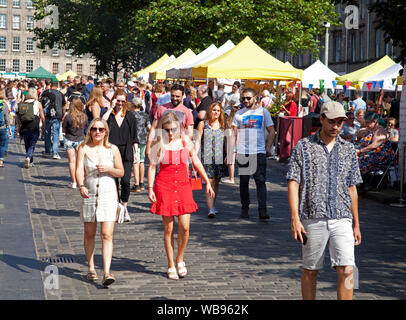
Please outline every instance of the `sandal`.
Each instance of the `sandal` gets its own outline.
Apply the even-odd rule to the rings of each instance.
[[[88,281],[93,281],[98,280],[98,277],[96,271],[92,270],[94,271],[90,271],[87,273],[87,277],[86,277]]]
[[[171,268],[168,268],[167,275],[168,279],[174,280],[178,280],[179,278],[178,273],[177,275],[177,271],[175,267]]]
[[[108,287],[110,285],[115,282],[115,277],[111,274],[105,274],[103,277],[102,284],[104,287]]]
[[[179,277],[183,278],[184,277],[187,275],[187,269],[185,265],[185,262],[180,262],[176,265],[178,266],[178,271]]]

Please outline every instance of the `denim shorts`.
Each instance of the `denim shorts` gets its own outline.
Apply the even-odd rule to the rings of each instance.
[[[72,141],[65,138],[64,139],[64,146],[66,150],[68,150],[77,149],[79,145],[83,142],[83,140],[78,142]]]
[[[314,219],[302,220],[302,223],[307,233],[307,244],[302,246],[303,266],[304,269],[313,270],[319,270],[323,268],[325,254],[325,250],[328,244],[331,263],[331,267],[344,266],[354,266],[355,262],[354,247],[355,243],[352,226],[352,219],[346,218],[342,219]]]

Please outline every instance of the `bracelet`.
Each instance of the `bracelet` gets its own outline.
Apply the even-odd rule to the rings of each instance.
[[[80,185],[79,188],[79,189],[86,186],[83,185]]]

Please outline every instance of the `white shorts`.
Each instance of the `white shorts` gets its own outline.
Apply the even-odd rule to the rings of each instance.
[[[302,220],[302,223],[307,233],[307,244],[302,246],[303,266],[304,269],[313,270],[319,270],[323,268],[325,252],[326,247],[328,243],[331,262],[331,267],[344,266],[355,266],[354,247],[355,243],[352,226],[352,219],[348,218],[343,219],[312,219]]]

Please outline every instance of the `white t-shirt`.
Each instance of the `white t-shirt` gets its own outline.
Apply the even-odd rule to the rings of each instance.
[[[266,152],[265,132],[266,128],[274,125],[269,111],[261,107],[259,107],[253,110],[246,108],[244,108],[236,112],[231,125],[238,128],[238,137],[237,154],[257,154],[261,153],[265,154]]]

